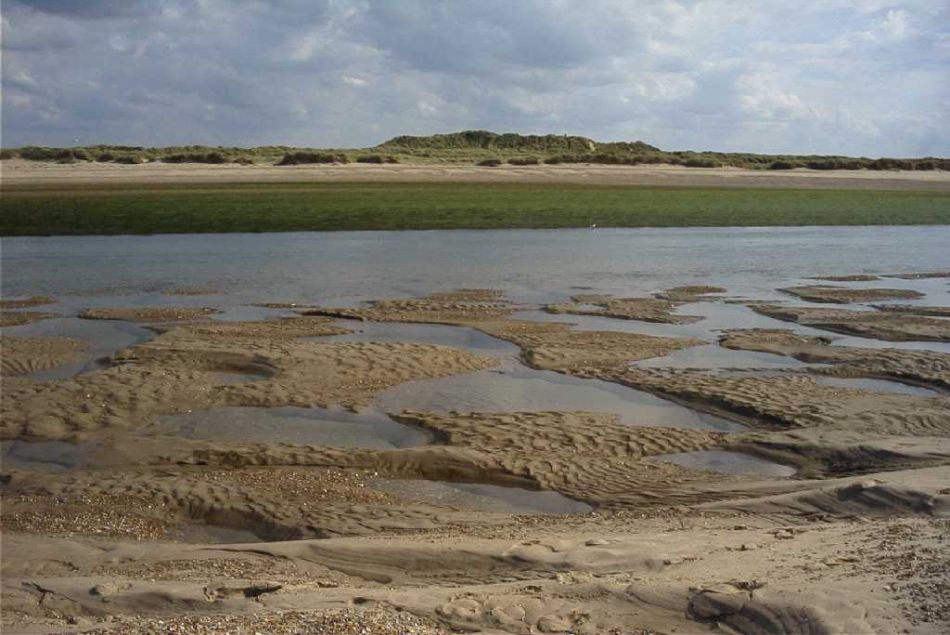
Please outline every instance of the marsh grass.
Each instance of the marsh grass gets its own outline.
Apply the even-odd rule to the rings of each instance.
[[[636,187],[550,184],[462,183],[244,183],[213,185],[169,185],[27,189],[5,188],[0,230],[1,235],[126,234],[216,232],[529,228],[587,227],[593,222],[602,227],[612,227],[950,224],[950,193],[938,192]]]

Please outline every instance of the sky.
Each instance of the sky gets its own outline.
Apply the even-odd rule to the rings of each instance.
[[[950,1],[934,0],[398,0],[4,0],[2,10],[2,146],[105,144],[143,145],[287,145],[329,147],[369,147],[397,135],[484,129],[500,132],[578,134],[602,141],[642,140],[665,149],[877,156],[950,156]]]

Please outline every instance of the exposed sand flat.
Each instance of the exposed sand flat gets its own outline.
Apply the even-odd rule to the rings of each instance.
[[[530,479],[541,488],[555,490],[573,498],[601,505],[649,504],[658,489],[667,491],[681,489],[688,483],[705,480],[708,475],[669,464],[644,463],[639,460],[646,456],[705,449],[720,443],[723,435],[706,431],[665,428],[630,427],[618,424],[615,417],[588,413],[551,413],[474,414],[450,416],[410,413],[399,415],[398,420],[420,426],[432,431],[445,443],[488,453],[499,461],[506,471]]]
[[[856,389],[819,385],[812,377],[801,375],[734,377],[695,371],[679,371],[631,369],[615,369],[591,374],[637,388],[668,395],[700,407],[704,406],[731,413],[753,425],[768,428],[802,428],[836,426],[891,434],[950,435],[950,397],[931,398],[891,393],[879,393]]]
[[[189,307],[131,307],[129,308],[95,308],[82,311],[77,316],[82,319],[123,320],[141,322],[156,322],[195,320],[220,312],[218,310],[210,307],[193,308]]]
[[[106,427],[144,426],[152,416],[227,405],[262,406],[295,405],[305,406],[338,404],[355,407],[383,389],[413,379],[438,377],[492,367],[498,361],[445,347],[394,343],[347,343],[329,344],[289,339],[285,331],[316,336],[341,332],[340,328],[327,324],[325,320],[302,319],[299,324],[291,320],[260,323],[221,323],[173,328],[146,343],[116,353],[113,367],[50,384],[11,377],[6,383],[1,434],[3,438],[29,437],[53,439]],[[213,373],[222,371],[245,372],[262,376],[260,381],[238,384],[221,384]]]
[[[858,348],[832,345],[829,339],[799,335],[790,330],[778,329],[747,329],[726,331],[719,339],[720,345],[727,348],[756,351],[791,356],[804,362],[829,364],[819,368],[812,368],[811,372],[847,377],[879,377],[950,390],[950,355],[934,351],[914,351],[884,348]]]
[[[31,311],[0,311],[0,327],[5,327],[18,326],[35,322],[53,317],[57,317],[57,314]]]
[[[885,472],[862,478],[842,478],[801,482],[797,490],[791,493],[767,494],[770,486],[766,485],[760,489],[761,496],[752,496],[743,500],[720,501],[701,504],[697,508],[765,513],[794,513],[802,516],[829,515],[842,517],[851,514],[864,517],[871,516],[917,515],[950,518],[950,496],[946,491],[946,480],[950,475],[950,467],[944,466]]]
[[[758,303],[748,303],[749,307],[756,312],[776,319],[800,324],[823,330],[891,341],[950,341],[950,322],[940,319],[893,313],[831,308],[800,307]]]
[[[932,271],[930,272],[918,272],[894,274],[889,274],[885,277],[913,280],[918,279],[943,278],[950,278],[950,271]]]
[[[544,306],[545,311],[556,314],[568,313],[569,314],[586,315],[635,320],[658,323],[680,324],[700,321],[699,317],[674,314],[674,310],[679,304],[665,300],[652,298],[615,298],[603,296],[579,295],[571,298],[573,303],[553,304]],[[581,305],[593,305],[593,309]]]
[[[189,439],[152,423],[158,415],[230,406],[329,405],[360,407],[385,388],[405,382],[491,368],[498,360],[443,346],[389,342],[325,341],[319,337],[347,333],[345,326],[319,315],[250,322],[189,321],[154,324],[155,339],[117,352],[110,368],[51,383],[4,377],[2,438],[17,440],[23,457],[23,439],[73,439],[83,444],[52,443],[51,449],[82,460],[52,465],[60,472],[5,461],[0,485],[3,507],[3,632],[61,632],[79,629],[98,634],[310,632],[357,633],[585,633],[726,632],[739,633],[943,633],[950,624],[950,562],[946,556],[950,511],[950,399],[827,386],[805,373],[776,374],[629,369],[627,363],[702,343],[698,340],[572,329],[569,325],[510,319],[517,306],[495,290],[467,289],[349,309],[292,308],[358,319],[438,323],[470,327],[516,344],[532,367],[628,385],[751,425],[752,430],[737,432],[623,426],[614,415],[584,412],[398,412],[394,419],[428,433],[432,444],[387,450],[287,443]],[[882,377],[947,389],[949,355],[928,351],[846,348],[779,329],[724,332],[723,347],[780,354],[828,364],[821,372],[849,377]],[[568,516],[505,513],[413,494],[416,480],[522,488],[520,496],[562,494],[595,508]],[[738,451],[800,468],[794,478],[704,471],[668,463],[664,455],[707,450]],[[714,291],[690,289],[670,290],[669,304]],[[405,488],[377,489],[377,482],[406,482]],[[240,374],[239,384],[222,382],[220,373]],[[38,338],[36,345],[55,348],[53,338]],[[866,311],[890,319],[911,316]]]
[[[32,296],[32,297],[21,299],[0,299],[0,308],[5,309],[15,309],[28,308],[46,305],[54,303],[56,299],[46,296]]]
[[[389,321],[452,324],[461,324],[476,321],[503,318],[511,314],[517,307],[505,300],[500,292],[493,290],[457,290],[430,294],[422,298],[410,299],[376,300],[370,303],[369,307],[353,308],[310,308],[299,311],[303,315],[313,315],[385,322]]]
[[[710,294],[726,293],[726,288],[710,285],[684,285],[670,288],[658,293],[654,293],[654,297],[680,303],[697,302],[707,300]]]
[[[576,331],[566,324],[512,320],[503,320],[494,322],[480,322],[473,326],[488,334],[513,343],[522,349],[522,356],[528,364],[538,369],[563,371],[570,369],[607,366],[611,367],[631,361],[666,355],[677,350],[701,344],[700,339],[659,337],[612,331]]]
[[[463,290],[433,294],[416,300],[384,300],[372,302],[369,308],[327,308],[303,310],[301,314],[328,316],[366,320],[435,323],[472,327],[494,337],[508,341],[518,346],[526,363],[538,369],[553,370],[591,366],[612,366],[630,361],[665,355],[677,350],[703,343],[696,339],[659,337],[612,331],[574,331],[570,324],[504,319],[520,307],[510,303],[497,292],[480,289],[475,296]],[[671,304],[667,302],[647,299],[648,309],[656,314]]]
[[[847,275],[814,276],[810,279],[836,282],[861,281],[872,281],[881,280],[880,276],[872,274],[849,274]]]
[[[925,296],[924,294],[913,290],[877,288],[865,289],[853,289],[845,287],[826,285],[813,285],[809,286],[790,287],[779,290],[811,302],[833,303],[844,304],[856,302],[866,302],[895,299],[917,299]]]
[[[0,374],[7,376],[26,374],[38,371],[49,370],[75,360],[81,352],[87,348],[87,343],[74,338],[60,337],[21,337],[5,336],[0,339],[0,351],[2,351],[2,366],[0,366]]]
[[[216,289],[197,287],[177,287],[164,290],[161,294],[168,296],[190,296],[211,295],[217,293]]]
[[[680,166],[649,165],[627,166],[590,165],[501,166],[489,168],[465,165],[421,165],[417,164],[377,165],[366,164],[283,166],[230,164],[224,165],[151,163],[139,165],[122,165],[98,163],[80,163],[68,165],[14,160],[3,160],[2,183],[3,187],[46,187],[167,183],[290,182],[322,181],[407,182],[563,183],[621,185],[719,187],[911,190],[950,191],[950,173],[938,171],[879,171],[857,170],[819,171],[801,169],[784,171],[729,168],[687,168]]]
[[[950,317],[950,307],[946,306],[903,305],[871,305],[876,309],[882,311],[903,314],[939,317]]]

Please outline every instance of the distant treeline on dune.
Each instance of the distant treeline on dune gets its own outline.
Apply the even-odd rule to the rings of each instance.
[[[488,167],[506,164],[518,166],[549,165],[566,163],[621,165],[664,164],[698,168],[733,167],[769,170],[786,170],[800,168],[819,170],[859,169],[878,170],[950,170],[950,159],[933,157],[913,158],[879,158],[815,155],[775,155],[700,151],[665,151],[643,142],[598,142],[582,136],[501,134],[478,130],[426,136],[398,136],[372,148],[352,149],[322,149],[281,146],[262,146],[250,148],[195,146],[150,147],[115,145],[99,145],[64,148],[30,146],[0,150],[0,159],[18,158],[29,160],[61,163],[98,162],[133,164],[152,162],[222,164],[226,163],[287,165],[349,163],[427,163],[472,164]]]

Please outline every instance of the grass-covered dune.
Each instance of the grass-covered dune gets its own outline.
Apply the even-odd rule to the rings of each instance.
[[[438,229],[530,228],[585,227],[593,223],[603,227],[682,226],[854,225],[950,224],[950,192],[776,189],[680,188],[551,184],[448,183],[232,183],[217,185],[152,185],[148,186],[5,189],[0,225],[1,235],[136,234],[154,233]]]
[[[887,170],[950,170],[950,159],[933,157],[914,158],[856,157],[817,155],[768,155],[764,154],[680,151],[666,151],[641,141],[625,142],[599,142],[582,136],[502,134],[479,130],[424,136],[399,136],[371,148],[343,149],[325,149],[282,146],[263,146],[250,148],[195,146],[154,147],[99,145],[68,148],[30,147],[3,149],[0,157],[63,163],[92,162],[139,164],[148,162],[221,164],[226,163],[293,165],[308,163],[428,163],[498,165],[505,163],[525,166],[546,164],[585,163],[618,165],[667,164],[696,168],[733,167],[768,170],[803,168],[822,170],[851,169]]]

